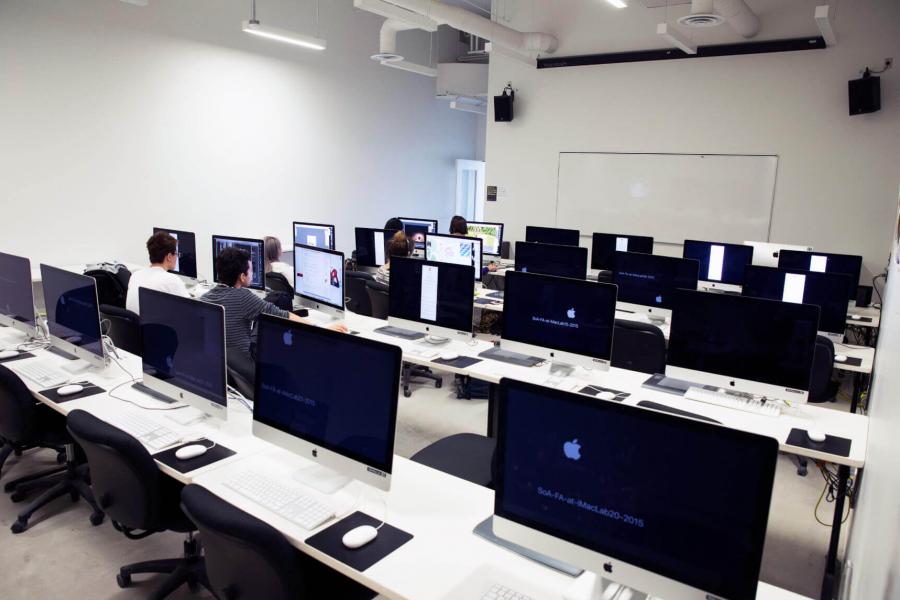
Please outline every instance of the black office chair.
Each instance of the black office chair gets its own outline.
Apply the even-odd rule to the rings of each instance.
[[[119,307],[124,309],[126,305],[127,290],[131,275],[130,271],[122,265],[118,265],[114,271],[103,269],[96,269],[85,271],[85,275],[91,276],[96,281],[99,304],[105,304]]]
[[[610,271],[600,271],[597,277],[597,281],[603,283],[613,283],[613,273]]]
[[[97,505],[87,483],[89,479],[87,465],[77,459],[74,441],[67,433],[64,418],[47,406],[37,403],[29,390],[17,375],[5,367],[0,366],[0,435],[6,442],[2,450],[4,462],[10,453],[30,447],[52,449],[57,452],[57,461],[64,455],[65,465],[16,479],[5,484],[4,491],[9,492],[13,502],[21,502],[33,491],[44,490],[17,517],[10,530],[15,534],[25,531],[33,514],[57,498],[68,495],[74,503],[81,497],[94,509],[90,519],[95,526],[101,523],[104,515]]]
[[[834,367],[834,358],[835,354],[833,342],[828,338],[821,336],[816,337],[810,381],[808,403],[815,403],[834,402],[841,384],[832,380],[832,375]],[[793,455],[797,463],[797,474],[804,477],[808,472],[808,462],[806,458]]]
[[[265,286],[274,292],[278,292],[287,293],[293,296],[294,292],[293,286],[283,274],[272,271],[265,274]]]
[[[389,286],[374,280],[365,282],[366,290],[370,301],[371,311],[371,316],[378,319],[387,319],[389,312]]]
[[[86,452],[91,470],[91,485],[100,505],[108,514],[115,529],[130,539],[140,539],[165,530],[186,533],[183,558],[148,561],[122,566],[116,579],[119,586],[125,588],[131,584],[133,575],[145,573],[167,573],[167,577],[151,597],[155,599],[164,598],[186,582],[193,591],[199,585],[208,586],[199,544],[192,536],[196,528],[180,509],[181,484],[161,473],[148,451],[132,436],[82,410],[75,410],[68,414],[68,430]]]
[[[501,243],[501,259],[510,259],[511,255],[511,244],[508,240]]]
[[[298,600],[320,598],[374,598],[374,593],[292,547],[282,534],[269,525],[226,502],[199,485],[187,485],[182,492],[182,510],[198,527],[203,541],[206,566],[211,591],[222,600],[264,599],[269,600]]]
[[[613,340],[611,366],[650,374],[665,373],[666,359],[666,343],[665,338],[660,328],[652,324],[615,318]]]
[[[372,274],[358,271],[345,271],[345,292],[347,296],[346,308],[352,312],[365,316],[372,316],[372,305],[366,287],[366,283],[370,281],[374,282],[374,278]]]
[[[254,398],[254,381],[248,378],[253,374],[243,373],[235,367],[233,363],[227,364],[227,383],[238,391],[247,399],[252,401]]]
[[[494,460],[496,445],[496,439],[472,433],[460,433],[438,440],[413,455],[411,460],[476,484],[493,489],[495,467]]]
[[[102,303],[99,307],[101,319],[109,323],[106,333],[112,340],[116,347],[135,355],[141,356],[140,319],[138,315],[124,308]]]

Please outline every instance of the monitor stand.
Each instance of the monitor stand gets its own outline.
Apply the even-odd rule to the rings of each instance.
[[[573,374],[575,369],[575,365],[565,363],[555,362],[551,362],[550,369],[550,373],[555,376],[562,377],[568,377]]]
[[[408,340],[416,340],[424,338],[426,334],[393,326],[385,326],[383,327],[377,328],[373,331],[375,332]]]
[[[577,577],[583,573],[582,569],[525,547],[496,536],[493,530],[493,515],[479,523],[474,529],[473,533],[499,546],[509,550],[538,563],[570,576]]]
[[[345,487],[351,482],[351,478],[345,476],[335,470],[313,462],[308,461],[307,465],[297,468],[292,474],[293,479],[322,493],[327,495],[331,495],[339,491]]]
[[[76,355],[72,354],[61,349],[51,345],[46,350],[56,355],[64,358],[70,361],[76,361],[81,360]]]
[[[586,571],[567,589],[563,591],[563,600],[647,600],[651,597],[647,593],[640,592],[606,579],[599,577],[594,572]]]
[[[424,339],[425,342],[432,345],[442,345],[450,342],[450,338],[436,336],[432,335],[427,335]]]

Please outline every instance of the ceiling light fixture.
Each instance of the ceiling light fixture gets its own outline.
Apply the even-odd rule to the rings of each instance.
[[[255,0],[251,0],[251,14],[250,19],[242,22],[242,30],[247,33],[260,37],[314,50],[325,50],[327,46],[326,40],[316,37],[301,34],[291,31],[273,27],[266,26],[262,26],[256,17],[256,4]],[[316,2],[317,11],[316,24],[318,30],[318,0]]]
[[[619,8],[626,8],[627,4],[622,0],[607,0],[608,3],[614,7]]]

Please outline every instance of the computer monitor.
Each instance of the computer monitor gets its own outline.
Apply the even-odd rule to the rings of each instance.
[[[335,225],[298,222],[293,222],[294,240],[294,244],[299,244],[335,250]]]
[[[817,305],[820,309],[819,334],[839,343],[843,341],[848,309],[847,297],[848,289],[852,287],[851,277],[841,273],[826,273],[781,269],[772,267],[746,266],[743,295],[781,301]]]
[[[754,241],[744,241],[743,244],[754,247],[753,260],[752,265],[763,266],[777,267],[780,251],[785,250],[812,251],[814,249],[810,246],[806,246]]]
[[[209,415],[222,419],[227,416],[225,321],[225,310],[223,306],[142,287],[139,291],[141,311],[141,344],[144,387],[169,399],[186,403]]]
[[[30,336],[34,335],[36,322],[31,272],[29,259],[0,252],[0,325],[7,326],[23,332]]]
[[[668,345],[666,374],[679,379],[791,402],[807,402],[820,311],[818,306],[775,301],[766,299],[684,290],[677,290],[675,294],[673,314]]]
[[[504,349],[527,354],[552,361],[557,370],[571,370],[571,364],[589,369],[608,370],[612,347],[616,302],[616,286],[597,282],[521,272],[508,272],[505,279],[504,308],[500,346]]]
[[[778,455],[778,442],[772,438],[656,411],[503,378],[500,383],[493,530],[498,537],[584,569],[642,593],[668,600],[754,600],[756,596]],[[594,595],[577,597],[601,598],[598,588]]]
[[[852,285],[848,293],[848,300],[855,302],[862,266],[862,256],[817,252],[807,252],[787,250],[782,250],[779,255],[778,267],[780,268],[831,273],[842,273],[850,276]]]
[[[106,366],[106,356],[102,341],[98,299],[95,279],[91,277],[44,264],[40,266],[50,339],[55,348],[76,358],[83,360],[93,367],[102,368]]]
[[[342,318],[344,311],[344,256],[342,252],[300,244],[295,244],[294,249],[294,271],[295,275],[294,290],[303,305],[323,312],[335,318]]]
[[[472,222],[468,222],[467,226],[468,236],[481,238],[483,242],[483,254],[490,256],[500,256],[502,247],[503,237],[503,223]]]
[[[524,242],[516,242],[515,251],[515,270],[518,271],[579,279],[585,279],[587,274],[588,254],[587,248],[577,246]]]
[[[736,244],[691,240],[685,240],[683,247],[683,258],[696,260],[699,264],[699,282],[702,287],[727,291],[739,291],[743,281],[745,267],[751,263],[754,249],[750,246]]]
[[[689,259],[628,252],[616,252],[613,271],[613,281],[618,287],[618,309],[646,314],[655,319],[667,319],[672,316],[674,292],[679,288],[696,290],[698,281],[699,265],[698,261]]]
[[[197,260],[195,234],[192,232],[183,231],[166,228],[153,227],[153,233],[166,232],[177,240],[178,252],[178,256],[175,267],[170,272],[192,279],[197,279]]]
[[[591,264],[591,269],[613,271],[615,254],[617,251],[653,254],[654,238],[649,236],[641,236],[621,234],[601,233],[593,233],[592,239]]]
[[[216,266],[216,259],[225,248],[232,247],[241,248],[249,253],[253,272],[253,276],[249,288],[261,291],[265,290],[265,277],[264,244],[263,240],[225,236],[212,235],[213,251],[213,278],[215,282],[220,283]]]
[[[391,259],[391,271],[389,297],[389,325],[399,328],[424,333],[435,338],[470,338],[472,332],[474,297],[474,267],[447,263],[399,257]]]
[[[482,252],[483,242],[481,238],[456,236],[445,234],[429,234],[425,235],[425,260],[473,266],[475,280],[480,282],[482,273]]]
[[[378,267],[384,264],[388,257],[387,248],[387,244],[398,230],[390,230],[355,227],[356,253],[356,261],[359,266],[368,267]]]
[[[401,217],[399,217],[400,220],[403,224],[403,229],[409,239],[413,241],[416,249],[421,249],[425,247],[425,237],[427,233],[438,233],[438,220]]]
[[[323,491],[337,491],[351,477],[383,490],[390,490],[402,353],[396,346],[262,314],[260,319],[256,357],[256,374],[252,430],[254,435],[325,467],[299,475],[302,481]]]
[[[553,244],[562,245],[579,246],[579,230],[534,226],[529,226],[526,226],[526,242]]]

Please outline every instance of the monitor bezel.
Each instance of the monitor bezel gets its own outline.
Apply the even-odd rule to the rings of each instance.
[[[304,306],[327,313],[338,318],[342,318],[345,310],[345,279],[346,273],[343,252],[301,244],[294,244],[294,274],[293,281],[295,294]],[[322,252],[327,254],[339,256],[341,261],[341,301],[340,305],[333,304],[302,293],[297,285],[298,259],[299,255],[298,249]]]
[[[18,315],[0,314],[0,325],[8,327],[32,336],[35,334],[35,329],[37,325],[37,311],[35,310],[33,281],[30,264],[30,259],[7,253],[0,252],[0,256],[6,257],[23,263],[24,271],[27,272],[27,293],[30,299],[31,311],[32,316],[30,321],[26,320],[25,321],[18,319],[23,315]]]
[[[709,247],[714,246],[723,246],[726,250],[726,254],[728,248],[750,248],[750,260],[742,266],[746,267],[753,264],[753,255],[755,251],[754,247],[744,244],[739,244],[723,242],[717,242],[701,240],[685,239],[683,245],[682,258],[693,260],[700,260],[686,256],[689,244],[701,244]],[[716,289],[732,291],[740,291],[743,281],[743,277],[744,269],[741,268],[740,281],[728,280],[723,279],[718,281],[701,277],[698,270],[698,286],[702,286],[711,289]]]
[[[296,229],[298,225],[328,228],[331,230],[331,243],[328,249],[333,250],[336,248],[336,242],[335,238],[336,232],[336,227],[332,224],[327,224],[293,221],[292,226],[292,245],[297,245],[296,236]],[[307,245],[306,243],[301,245]]]
[[[265,257],[265,245],[263,239],[247,238],[232,236],[212,234],[212,254],[213,261],[212,265],[213,277],[213,282],[219,284],[216,263],[217,258],[216,249],[216,239],[232,240],[242,242],[249,242],[258,244],[261,252],[260,256],[263,258],[263,264]],[[265,271],[260,273],[261,282],[259,286],[251,284],[245,287],[252,290],[265,291]]]
[[[96,280],[92,277],[50,265],[40,263],[42,283],[42,289],[48,270],[83,278],[86,286],[89,279],[94,291],[94,300],[97,311],[97,329],[100,348],[100,354],[98,354],[60,338],[51,331],[51,321],[47,310],[47,323],[48,335],[53,346],[76,357],[85,361],[95,368],[105,368],[108,360],[106,349],[103,339],[102,326],[99,311],[99,301]],[[47,304],[45,292],[45,305]]]
[[[159,232],[164,232],[169,234],[174,233],[178,234],[179,236],[184,235],[192,236],[194,241],[194,254],[195,272],[193,276],[180,270],[171,270],[170,273],[193,280],[198,279],[199,270],[197,264],[197,253],[196,236],[195,232],[186,231],[174,229],[158,227],[153,227],[153,233],[154,235]],[[180,237],[176,239],[180,244]]]
[[[359,232],[363,231],[370,235],[373,232],[382,232],[383,234],[387,232],[395,232],[389,237],[391,237],[399,231],[403,231],[402,229],[398,230],[377,228],[361,227],[354,227],[354,245],[356,253],[356,257],[357,265],[362,267],[375,268],[379,267],[387,263],[375,264],[361,263],[359,261],[359,247],[358,238]],[[385,258],[389,260],[390,258],[387,254],[387,244],[390,239],[385,235],[384,244]]]
[[[498,245],[498,252],[496,253],[487,252],[482,249],[482,255],[493,256],[502,256],[503,232],[505,227],[505,223],[493,222],[472,221],[467,223],[467,227],[471,227],[475,225],[499,226]],[[467,234],[468,237],[480,237],[478,236],[474,236]]]
[[[408,217],[396,217],[402,222],[404,226],[402,230],[405,234],[407,221],[413,224],[420,224],[427,223],[434,228],[434,232],[426,232],[426,236],[429,233],[439,233],[439,223],[437,219],[424,219]],[[414,249],[420,250],[425,247],[425,242],[422,242],[422,246],[414,243]]]
[[[787,250],[779,252],[778,267],[788,269],[792,268],[781,264],[785,252],[792,254],[803,254],[811,256],[823,256],[827,258],[835,257],[859,259],[858,268],[854,274],[840,271],[831,271],[826,267],[826,273],[842,273],[851,277],[851,289],[848,298],[848,302],[855,304],[858,288],[861,280],[863,263],[863,256],[829,252]],[[807,268],[799,270],[812,271]]]
[[[599,238],[625,238],[629,239],[629,246],[632,239],[648,240],[650,245],[650,252],[635,252],[642,254],[653,254],[655,241],[653,236],[607,233],[601,232],[592,232],[591,245],[590,268],[595,270],[604,271],[612,271],[614,264],[614,259],[616,251],[614,247],[612,254],[613,262],[608,269],[606,266],[600,265],[596,262],[599,258],[595,259],[595,249]],[[628,250],[630,253],[635,251]]]
[[[483,241],[480,237],[462,236],[450,234],[430,233],[426,233],[424,245],[425,253],[425,259],[429,261],[427,254],[428,242],[429,236],[433,237],[448,238],[454,240],[467,240],[478,246],[478,259],[473,262],[475,281],[480,282],[482,278]],[[445,261],[433,260],[433,262],[443,262]],[[449,263],[452,264],[459,264],[457,263]]]
[[[661,319],[668,321],[672,318],[673,311],[671,307],[674,303],[674,300],[668,303],[671,305],[667,307],[652,305],[647,305],[620,299],[618,302],[619,309],[640,314],[646,314],[654,318]],[[699,282],[699,264],[696,260],[679,257],[640,253],[623,252],[617,251],[616,256],[620,254],[631,254],[643,257],[653,257],[649,260],[670,261],[690,261],[696,265],[696,269],[697,277],[695,281]],[[618,260],[612,272],[613,273],[612,282],[618,286],[618,290],[620,293],[623,287],[616,279]],[[677,289],[692,289],[690,288],[674,288]],[[694,291],[698,285],[695,283]],[[627,291],[629,286],[624,286]]]
[[[586,279],[588,270],[588,248],[581,246],[577,246],[558,244],[551,244],[536,242],[517,241],[515,247],[514,270],[521,271],[521,257],[520,248],[532,248],[536,249],[543,248],[560,248],[573,249],[571,253],[583,254],[584,259],[583,263],[584,269],[581,277],[572,277],[551,273],[537,273],[561,277],[567,277],[573,279]],[[535,273],[532,271],[526,271],[524,272]]]
[[[526,225],[525,232],[525,242],[569,246],[580,246],[580,230],[566,228],[530,225]],[[565,232],[568,234],[575,233],[575,243],[573,244],[568,243],[562,244],[551,242],[544,242],[529,240],[529,231],[533,232],[537,230],[551,230]]]
[[[472,321],[468,330],[461,330],[440,325],[424,320],[414,320],[396,316],[391,314],[391,304],[389,300],[388,325],[437,337],[443,337],[449,339],[460,338],[471,339],[474,327],[474,297],[475,283],[474,275],[471,279],[472,289],[466,296],[470,304],[470,321]],[[417,259],[406,257],[394,257],[394,260],[409,261],[426,266],[434,266],[440,269],[445,268],[470,269],[475,268],[470,266]],[[441,288],[439,284],[438,288],[439,294]]]
[[[742,244],[752,246],[754,249],[753,260],[752,264],[758,266],[778,267],[779,254],[782,250],[813,251],[812,246],[795,245],[758,241],[744,241]]]

